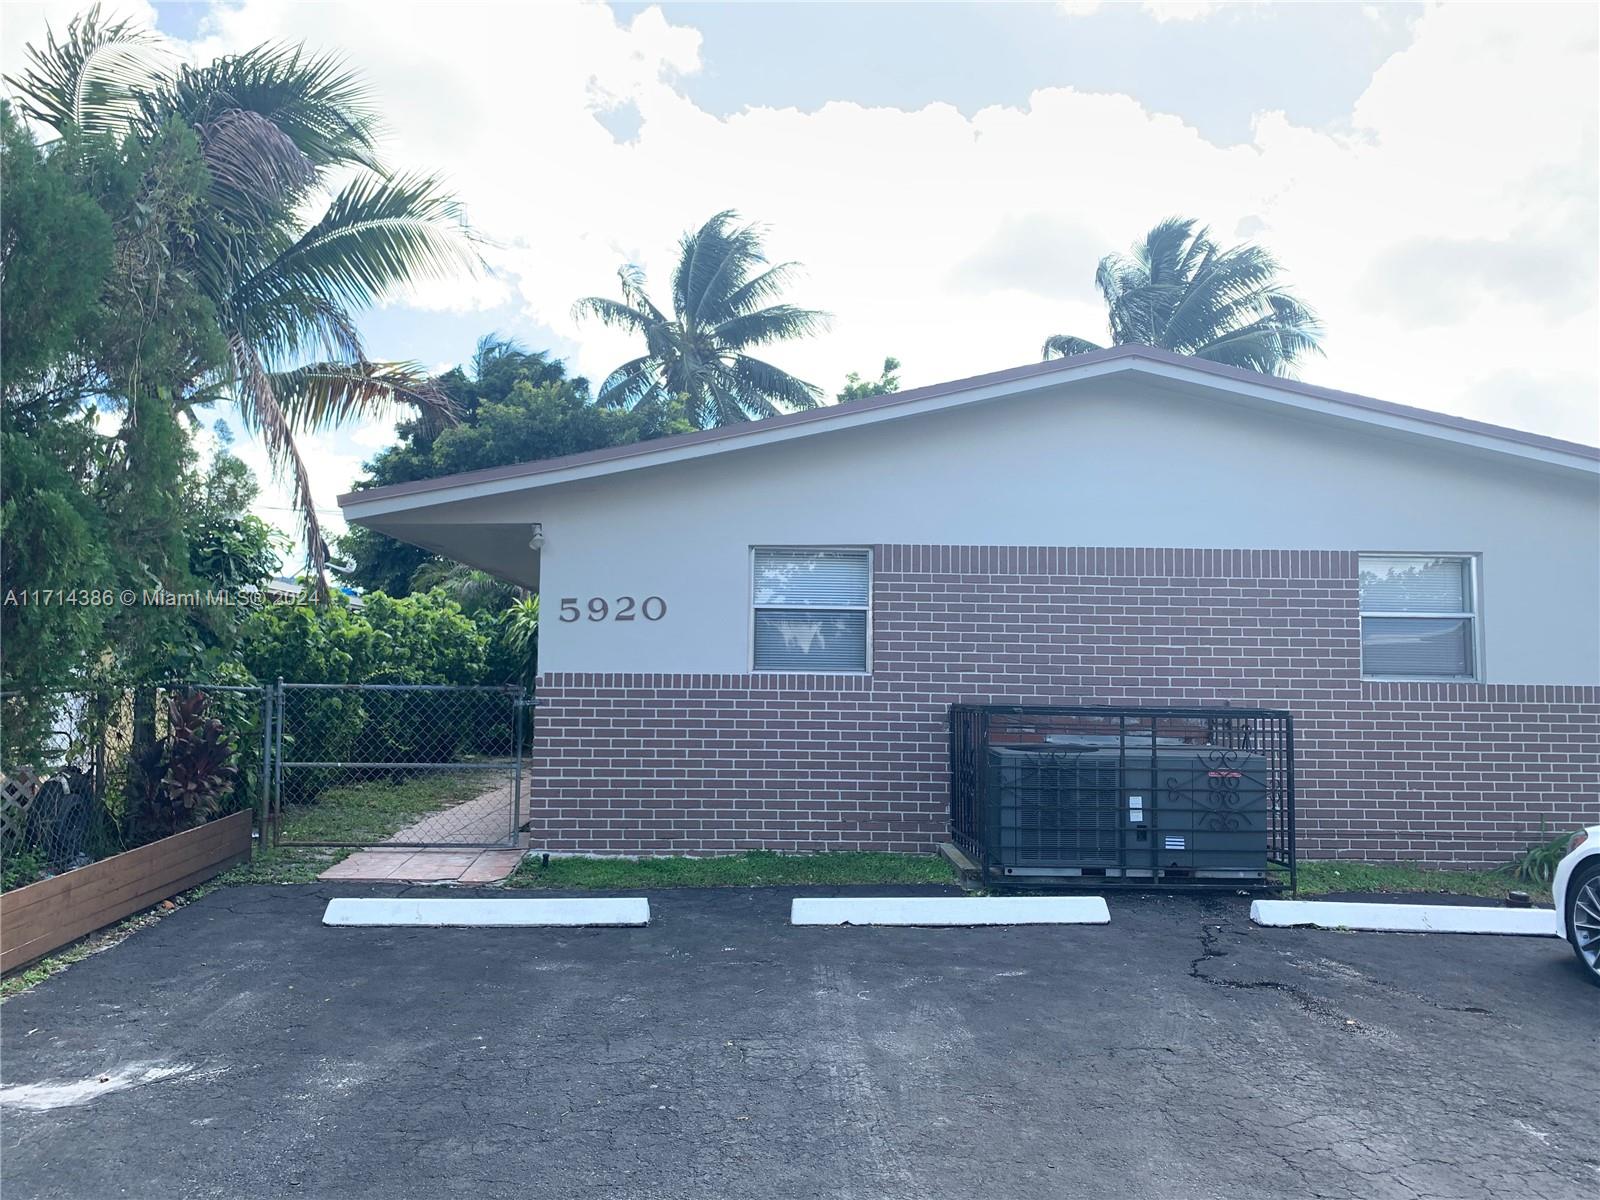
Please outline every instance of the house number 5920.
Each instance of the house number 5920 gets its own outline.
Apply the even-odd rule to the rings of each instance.
[[[563,622],[577,622],[586,615],[588,620],[598,622],[607,620],[620,621],[634,621],[639,615],[649,621],[657,621],[665,617],[667,605],[664,599],[658,596],[649,596],[640,601],[632,596],[621,596],[610,602],[599,596],[586,599],[580,609],[580,598],[562,598],[559,603],[559,619]]]

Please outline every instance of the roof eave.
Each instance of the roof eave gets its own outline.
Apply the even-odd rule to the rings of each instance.
[[[1436,439],[1532,461],[1600,475],[1600,448],[1270,376],[1144,347],[1113,348],[760,421],[561,457],[346,493],[337,498],[348,519],[356,521],[423,507],[630,471],[850,428],[1114,374],[1140,373],[1175,382],[1192,384],[1312,412],[1342,416],[1382,429]]]

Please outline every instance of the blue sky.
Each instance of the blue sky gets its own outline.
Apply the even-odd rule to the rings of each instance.
[[[636,351],[622,336],[573,321],[573,299],[614,289],[616,267],[631,260],[663,279],[679,234],[726,206],[766,225],[771,254],[805,265],[792,299],[835,314],[827,335],[773,351],[773,360],[832,393],[850,370],[872,372],[888,353],[902,359],[908,387],[1033,360],[1048,333],[1103,337],[1103,312],[1091,285],[1096,260],[1169,214],[1195,215],[1225,239],[1250,237],[1270,247],[1327,324],[1327,355],[1303,371],[1309,381],[1581,440],[1600,441],[1595,341],[1599,211],[1597,15],[1594,6],[1175,3],[518,5],[242,1],[148,5],[134,0],[113,7],[152,18],[182,53],[199,59],[280,38],[344,52],[365,74],[388,119],[390,162],[444,172],[491,243],[485,275],[427,286],[361,318],[372,356],[440,366],[465,360],[479,336],[494,330],[556,352],[593,379]],[[381,423],[317,438],[307,447],[325,509],[393,430]],[[8,72],[48,19],[64,25],[73,3],[9,4],[0,55]]]

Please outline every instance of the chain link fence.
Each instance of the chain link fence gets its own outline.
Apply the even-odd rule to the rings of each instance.
[[[521,688],[385,684],[280,684],[276,686],[272,735],[272,826],[275,844],[284,846],[509,847],[517,845],[521,820],[522,755],[529,704]]]
[[[280,682],[273,687],[191,684],[0,694],[0,856],[5,890],[82,866],[243,808],[256,812],[258,835],[284,846],[431,848],[514,848],[520,842],[522,761],[533,706],[521,688],[383,684],[302,684]]]
[[[0,694],[0,860],[5,890],[78,867],[244,808],[264,813],[268,770],[268,690],[262,687],[187,684]]]

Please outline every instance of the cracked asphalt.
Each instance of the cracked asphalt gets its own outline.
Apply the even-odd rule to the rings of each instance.
[[[1110,926],[963,930],[789,928],[787,903],[795,894],[937,894],[941,888],[670,891],[653,894],[650,929],[585,931],[326,929],[318,922],[332,895],[400,895],[417,889],[323,885],[220,890],[3,1006],[3,1083],[30,1104],[0,1108],[4,1197],[601,1198],[1042,1198],[1590,1198],[1600,1192],[1599,996],[1564,945],[1549,939],[1359,934],[1253,928],[1244,897],[1112,894]]]

